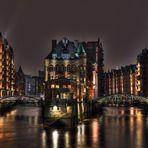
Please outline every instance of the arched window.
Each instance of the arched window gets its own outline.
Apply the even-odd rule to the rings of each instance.
[[[71,65],[69,63],[67,66],[67,72],[71,72]]]
[[[60,65],[57,64],[55,67],[55,71],[58,72],[60,68]]]
[[[79,66],[80,76],[83,76],[84,74],[84,67],[81,65]]]
[[[60,69],[63,73],[65,70],[65,66],[63,64],[60,66]]]
[[[53,65],[49,65],[48,70],[50,72],[52,72],[54,68],[53,69]]]
[[[71,71],[74,72],[78,71],[77,70],[77,69],[76,65],[72,65],[71,67]]]
[[[57,64],[55,67],[55,71],[58,72],[64,72],[65,71],[65,67],[62,63],[62,65]]]

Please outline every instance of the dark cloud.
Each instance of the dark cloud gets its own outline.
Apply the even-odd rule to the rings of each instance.
[[[7,38],[14,48],[15,54],[16,67],[18,67],[21,63],[25,73],[36,74],[39,69],[43,69],[43,60],[45,56],[49,53],[51,46],[51,40],[65,36],[69,36],[71,39],[90,40],[97,40],[98,36],[101,36],[104,47],[105,53],[105,65],[106,69],[112,68],[118,65],[123,65],[137,62],[136,61],[136,56],[145,46],[148,42],[148,0],[79,0],[33,0],[0,0],[1,9],[0,10],[0,31],[4,33]]]

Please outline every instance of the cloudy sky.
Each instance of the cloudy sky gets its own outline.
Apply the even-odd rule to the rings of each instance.
[[[86,40],[92,41],[93,40],[97,40],[98,36],[100,36],[103,43],[105,55],[105,69],[107,70],[116,66],[127,65],[125,64],[135,63],[137,54],[148,44],[148,0],[0,0],[0,30],[8,40],[11,45],[13,46],[15,54],[15,58],[16,68],[21,64],[23,68],[25,73],[36,75],[39,69],[43,69],[43,59],[47,56],[50,51],[51,47],[51,39],[59,39],[65,35],[71,39]]]

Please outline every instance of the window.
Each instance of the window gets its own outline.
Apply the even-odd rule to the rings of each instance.
[[[71,87],[71,85],[68,85],[69,90]]]
[[[71,70],[72,72],[76,72],[77,70],[77,69],[76,65],[72,65]]]
[[[63,88],[67,88],[67,86],[65,85],[63,85]]]
[[[71,67],[70,63],[67,67],[67,71],[70,72],[71,71]]]
[[[55,85],[53,84],[52,83],[51,88],[55,88]]]
[[[51,65],[49,65],[48,71],[51,72],[53,71],[53,66]]]
[[[52,58],[55,59],[57,58],[57,54],[52,54]]]
[[[67,67],[67,71],[70,72],[76,72],[77,70],[77,69],[76,65],[70,65],[70,63]]]
[[[55,69],[57,73],[58,72],[64,72],[65,70],[65,66],[63,65],[56,65]]]
[[[69,59],[70,57],[70,55],[68,54],[62,54],[62,58],[65,59]]]
[[[59,88],[59,85],[56,85],[56,88]]]

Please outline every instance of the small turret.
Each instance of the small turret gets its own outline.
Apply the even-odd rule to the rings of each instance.
[[[86,53],[84,48],[82,44],[80,43],[76,51],[77,54],[78,52],[78,55],[85,57],[86,57]]]

